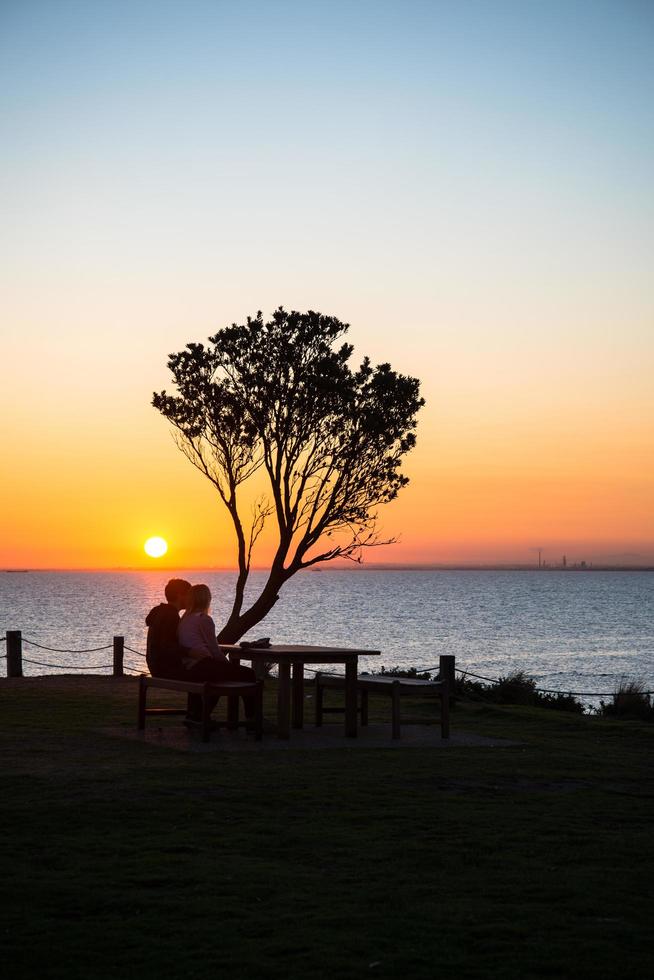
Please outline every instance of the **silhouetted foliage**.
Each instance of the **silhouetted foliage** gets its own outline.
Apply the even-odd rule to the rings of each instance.
[[[654,720],[654,709],[650,697],[646,692],[644,681],[636,679],[623,678],[619,683],[616,689],[611,702],[600,702],[600,712],[603,716],[632,720],[650,721]]]
[[[567,711],[578,714],[584,714],[586,709],[583,703],[577,699],[574,695],[562,692],[557,694],[536,692],[537,701],[536,702],[537,706],[547,707],[562,711]]]
[[[381,673],[387,676],[417,680],[428,680],[426,681],[436,680],[438,676],[438,672],[433,674],[428,671],[420,671],[414,667],[404,668],[397,666],[387,670],[382,665]]]
[[[526,705],[535,704],[536,684],[534,679],[530,677],[522,670],[516,670],[503,677],[499,677],[499,683],[494,686],[495,701],[501,704]]]
[[[497,704],[536,706],[581,714],[585,712],[584,704],[572,695],[565,693],[545,693],[537,689],[535,680],[521,670],[517,670],[499,679],[498,683],[483,683],[464,676],[457,678],[455,689],[455,696],[466,700],[481,701]]]
[[[232,518],[236,534],[239,570],[232,612],[218,639],[233,643],[268,613],[285,581],[302,568],[343,556],[358,561],[364,548],[386,543],[378,538],[375,508],[394,499],[408,480],[400,471],[402,457],[415,445],[416,414],[424,402],[419,395],[419,380],[394,372],[388,363],[373,367],[366,357],[355,371],[348,364],[354,348],[341,340],[349,325],[316,312],[287,312],[280,307],[266,323],[260,312],[244,324],[223,328],[206,345],[193,343],[168,359],[178,394],[155,393],[152,404],[175,426],[178,446],[215,487]],[[278,531],[277,546],[267,582],[256,602],[243,611],[244,591],[249,573],[253,547],[269,516],[275,515]],[[257,502],[249,525],[244,524],[239,488],[260,469],[267,474],[268,493]]]

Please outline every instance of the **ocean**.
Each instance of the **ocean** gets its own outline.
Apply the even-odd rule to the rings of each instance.
[[[286,584],[275,607],[247,638],[271,637],[272,642],[328,644],[381,650],[381,657],[360,659],[360,670],[390,669],[395,666],[436,667],[440,654],[454,654],[459,668],[493,678],[521,668],[536,679],[539,686],[559,690],[610,694],[621,677],[640,678],[654,691],[654,572],[576,571],[369,570],[353,568],[302,572]],[[55,652],[41,647],[75,651],[109,645],[114,635],[122,635],[134,652],[126,651],[125,664],[133,670],[143,669],[146,632],[144,616],[162,597],[170,572],[150,571],[91,572],[48,572],[0,573],[0,637],[9,628],[23,631],[24,672],[27,676],[80,668],[99,673],[110,671],[111,649],[87,653]],[[235,574],[212,570],[177,573],[193,582],[206,582],[213,593],[212,613],[218,625],[227,615]],[[264,579],[264,572],[252,573],[250,593],[254,595]],[[598,697],[583,697],[584,702],[597,703]]]

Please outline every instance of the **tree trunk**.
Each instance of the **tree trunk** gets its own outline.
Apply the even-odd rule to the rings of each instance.
[[[228,621],[218,635],[218,642],[222,644],[230,644],[237,643],[245,633],[262,620],[267,615],[279,598],[279,591],[288,576],[277,573],[269,578],[261,594],[249,609],[241,615],[231,615]]]

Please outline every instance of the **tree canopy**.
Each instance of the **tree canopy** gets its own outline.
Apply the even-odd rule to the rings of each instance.
[[[386,543],[377,536],[377,507],[394,499],[408,480],[401,472],[402,457],[415,445],[416,414],[424,402],[419,393],[419,380],[394,372],[387,363],[373,367],[366,357],[355,370],[348,365],[354,348],[342,340],[349,326],[334,317],[314,312],[288,312],[280,307],[267,322],[261,314],[220,330],[205,344],[191,343],[168,359],[177,394],[154,393],[153,405],[173,424],[178,447],[215,487],[231,517],[237,540],[238,572],[233,609],[218,639],[233,643],[265,616],[277,599],[281,585],[300,569],[340,557],[360,560],[364,548]],[[275,515],[277,548],[262,593],[247,610],[243,608],[253,549],[265,523]],[[256,503],[246,522],[240,501],[243,485],[258,471],[265,471],[267,491]]]

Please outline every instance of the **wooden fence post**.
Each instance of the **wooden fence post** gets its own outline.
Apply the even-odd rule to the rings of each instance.
[[[22,634],[20,630],[6,631],[7,677],[22,677]]]
[[[113,677],[123,676],[124,638],[123,636],[113,636]]]
[[[450,701],[453,702],[455,695],[455,682],[456,678],[455,669],[455,656],[451,655],[441,655],[439,658],[439,676],[441,680],[447,681]]]

